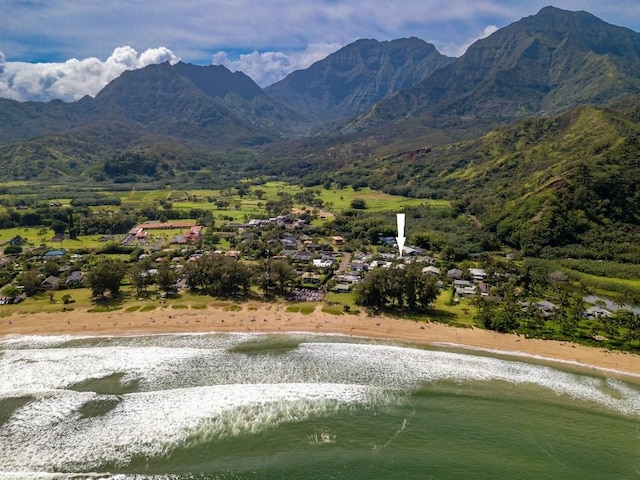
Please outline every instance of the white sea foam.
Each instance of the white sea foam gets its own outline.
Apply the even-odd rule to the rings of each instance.
[[[0,471],[90,471],[104,464],[126,465],[133,457],[142,456],[151,458],[161,456],[180,446],[185,446],[203,439],[257,432],[283,422],[295,421],[332,411],[341,405],[368,402],[375,391],[365,386],[333,384],[270,384],[266,385],[234,385],[199,387],[158,392],[147,392],[123,395],[119,403],[109,412],[100,416],[84,418],[79,412],[80,408],[89,401],[98,398],[97,394],[66,391],[51,392],[41,396],[16,411],[9,421],[0,429]]]
[[[12,392],[28,394],[45,390],[64,388],[89,379],[106,377],[115,373],[123,373],[123,383],[136,379],[150,381],[156,376],[173,372],[178,376],[185,375],[181,368],[186,360],[195,358],[205,353],[210,357],[222,351],[204,351],[196,349],[188,349],[153,347],[140,348],[136,347],[91,347],[89,348],[71,348],[12,350],[5,350],[0,360],[0,395]]]
[[[280,355],[246,355],[233,352],[232,347],[246,341],[269,340],[263,336],[245,334],[119,338],[87,341],[86,345],[70,347],[62,341],[59,348],[42,348],[38,341],[31,344],[39,348],[4,348],[0,357],[0,397],[33,396],[34,400],[17,409],[0,430],[0,472],[33,471],[89,471],[106,463],[124,465],[136,456],[155,457],[179,447],[221,436],[254,433],[274,425],[326,414],[345,405],[388,402],[407,394],[425,384],[439,382],[500,381],[541,387],[557,394],[597,404],[630,416],[640,416],[640,395],[637,388],[618,380],[563,371],[546,366],[452,352],[423,350],[365,342],[361,343],[326,342],[326,337],[299,336],[300,346]],[[67,390],[71,384],[122,373],[122,382],[137,381],[139,392],[115,397]],[[85,418],[80,414],[83,405],[106,398],[113,400],[113,408],[103,415]]]
[[[628,384],[614,379],[588,376],[559,370],[546,366],[487,357],[439,351],[430,351],[383,345],[349,345],[347,349],[338,344],[309,343],[301,346],[299,350],[320,361],[327,362],[326,368],[342,371],[349,369],[360,374],[366,382],[400,389],[423,383],[445,381],[502,381],[515,384],[530,384],[548,389],[560,395],[567,395],[574,398],[597,403],[627,415],[640,415],[640,393]]]

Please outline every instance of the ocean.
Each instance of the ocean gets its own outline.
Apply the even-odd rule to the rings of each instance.
[[[417,479],[627,479],[640,477],[640,379],[621,380],[603,371],[495,353],[330,335],[294,334],[235,334],[230,333],[117,337],[23,336],[0,340],[0,479]]]

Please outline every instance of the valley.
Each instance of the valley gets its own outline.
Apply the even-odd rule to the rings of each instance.
[[[590,14],[547,7],[472,44],[461,58],[446,57],[420,38],[357,41],[263,89],[244,74],[221,67],[168,62],[122,73],[94,97],[44,103],[0,99],[0,248],[0,291],[5,301],[0,314],[77,309],[97,311],[155,308],[157,299],[190,308],[205,308],[210,302],[287,299],[295,306],[297,297],[317,298],[336,315],[360,311],[508,332],[633,351],[640,350],[640,322],[634,313],[582,301],[586,295],[598,295],[622,304],[640,305],[640,190],[640,33],[606,23]],[[406,215],[406,248],[398,252],[395,217],[400,212]]]

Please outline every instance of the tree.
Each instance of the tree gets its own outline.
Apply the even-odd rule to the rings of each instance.
[[[167,292],[175,290],[175,284],[177,279],[177,275],[175,270],[171,268],[171,266],[168,261],[165,261],[159,264],[156,282],[161,291]]]
[[[554,318],[559,324],[563,333],[570,335],[574,334],[580,320],[584,311],[584,303],[580,297],[569,293],[562,289],[559,289],[559,300],[558,298],[559,308],[554,313]]]
[[[7,286],[2,290],[2,294],[6,297],[12,298],[17,297],[20,295],[20,291],[15,285],[11,284]]]
[[[4,254],[7,255],[18,255],[22,253],[23,249],[21,246],[17,245],[9,245],[4,248]]]
[[[122,280],[126,272],[126,265],[121,260],[115,259],[105,259],[96,264],[93,268],[90,269],[86,277],[87,285],[92,289],[92,293],[94,297],[104,298],[106,292],[108,291],[112,297],[118,296]]]
[[[356,303],[361,305],[379,308],[408,308],[413,311],[422,311],[427,310],[438,295],[437,278],[423,274],[419,265],[414,264],[402,269],[397,268],[387,269],[377,268],[369,272],[356,288]]]
[[[271,296],[275,294],[281,295],[285,295],[291,291],[295,282],[297,275],[294,268],[287,261],[266,259],[255,268],[253,277],[254,283],[258,285],[266,296]]]
[[[387,306],[386,291],[386,280],[385,269],[377,268],[368,273],[364,278],[357,286],[355,290],[355,300],[357,304],[366,306],[379,308]]]
[[[58,261],[54,260],[47,260],[44,265],[44,270],[46,275],[58,275],[60,270],[60,265]]]
[[[142,293],[146,291],[146,288],[149,282],[148,275],[148,265],[144,262],[137,262],[131,266],[128,271],[128,275],[131,282],[136,290],[137,295],[141,295]]]
[[[350,205],[352,209],[356,209],[363,210],[368,208],[366,203],[364,199],[356,198],[351,201]]]
[[[196,262],[187,262],[184,271],[186,282],[190,289],[203,291],[211,295],[217,295],[230,296],[240,294],[248,294],[250,287],[251,271],[247,265],[232,258],[217,254],[202,255]]]
[[[21,277],[21,282],[24,287],[25,294],[28,296],[32,296],[39,292],[41,288],[41,284],[40,273],[37,269],[30,269],[25,271],[24,271]]]

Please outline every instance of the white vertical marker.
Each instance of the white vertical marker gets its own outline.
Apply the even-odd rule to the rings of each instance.
[[[405,225],[405,214],[400,212],[397,216],[397,221],[398,235],[396,238],[398,248],[400,256],[402,256],[404,246],[406,238],[404,235]]]

